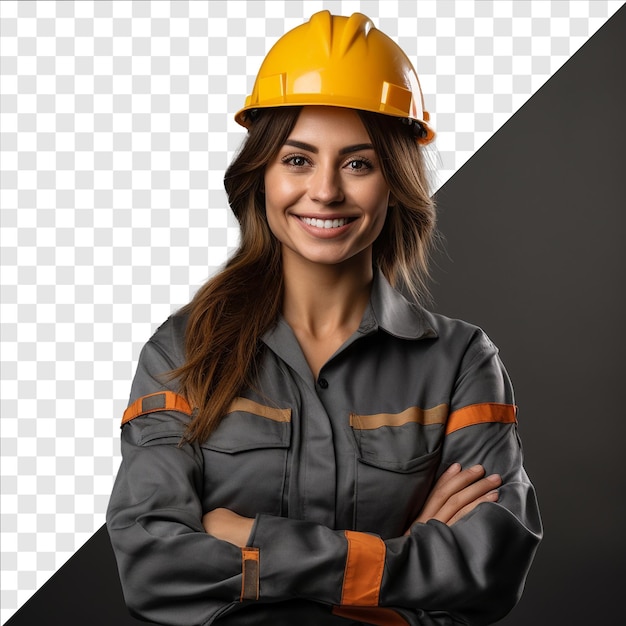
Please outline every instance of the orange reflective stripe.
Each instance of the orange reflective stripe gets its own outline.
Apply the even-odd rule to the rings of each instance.
[[[374,607],[339,607],[335,606],[332,610],[332,614],[356,621],[379,626],[409,626],[409,622],[404,619],[398,612],[390,608]]]
[[[515,405],[492,403],[481,403],[464,407],[451,413],[448,419],[445,434],[447,435],[460,429],[469,426],[477,424],[494,422],[505,423],[516,423],[516,414],[517,410]]]
[[[341,605],[362,606],[377,606],[379,601],[380,588],[382,580],[385,561],[386,547],[381,538],[370,534],[352,531],[345,531],[345,535],[348,541],[348,548],[343,583]]]
[[[153,412],[166,410],[182,412],[188,415],[192,415],[192,410],[186,399],[180,395],[170,391],[163,391],[141,397],[135,401],[125,410],[122,420],[122,425],[139,416]]]
[[[241,601],[248,600],[259,600],[260,576],[260,552],[258,548],[242,547],[242,578]]]

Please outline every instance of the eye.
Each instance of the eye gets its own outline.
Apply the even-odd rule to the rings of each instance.
[[[372,165],[371,161],[363,157],[358,157],[360,158],[351,159],[343,166],[347,168],[351,171],[358,172],[363,172],[371,169]]]
[[[281,161],[284,164],[291,167],[298,168],[304,167],[309,164],[308,160],[305,156],[301,155],[294,154],[292,155],[288,155],[282,158]]]

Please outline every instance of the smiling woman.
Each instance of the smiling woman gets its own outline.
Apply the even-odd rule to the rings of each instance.
[[[122,463],[107,512],[107,522],[128,607],[143,618],[164,624],[381,625],[435,626],[492,623],[516,603],[542,531],[533,488],[523,468],[512,387],[494,345],[479,328],[426,311],[422,304],[436,215],[426,182],[422,146],[433,138],[415,72],[401,50],[362,14],[346,18],[323,12],[279,40],[265,60],[252,93],[236,118],[249,131],[224,180],[230,205],[241,226],[240,246],[222,271],[201,288],[191,302],[162,325],[143,350],[122,424]]]

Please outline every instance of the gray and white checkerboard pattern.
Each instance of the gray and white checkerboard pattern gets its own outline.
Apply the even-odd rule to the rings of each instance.
[[[21,1],[1,0],[0,7],[0,163],[1,248],[2,622],[6,621],[104,522],[104,513],[119,460],[119,426],[139,350],[158,324],[191,297],[194,291],[223,261],[239,240],[236,223],[226,207],[222,173],[245,133],[231,118],[241,105],[265,53],[278,37],[322,8],[343,14],[362,11],[404,48],[416,65],[438,135],[434,156],[442,185],[624,2],[620,1],[316,1]]]

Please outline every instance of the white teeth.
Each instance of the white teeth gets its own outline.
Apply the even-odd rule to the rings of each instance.
[[[306,217],[299,218],[308,225],[313,226],[319,228],[328,229],[341,227],[345,225],[349,222],[349,218],[344,218],[329,220],[331,219],[324,220]]]

